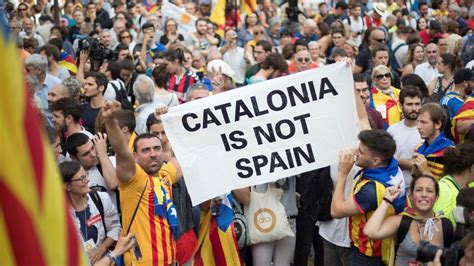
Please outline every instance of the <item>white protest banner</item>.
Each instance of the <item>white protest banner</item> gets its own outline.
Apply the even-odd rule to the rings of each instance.
[[[165,130],[176,156],[182,167],[188,190],[194,205],[235,189],[270,182],[279,179],[337,163],[340,150],[356,147],[357,141],[357,119],[354,96],[353,82],[351,69],[343,63],[337,63],[328,66],[254,84],[170,108],[169,112],[162,117]]]
[[[162,1],[162,7],[161,12],[163,19],[163,26],[165,20],[169,18],[173,18],[177,22],[178,26],[178,32],[182,34],[187,34],[190,32],[196,32],[195,26],[196,18],[190,14],[189,14],[182,10],[177,6],[167,1]]]

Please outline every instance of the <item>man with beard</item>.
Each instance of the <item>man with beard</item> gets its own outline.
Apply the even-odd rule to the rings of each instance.
[[[395,155],[403,172],[405,183],[408,189],[411,180],[412,172],[411,173],[412,165],[411,160],[416,147],[422,140],[416,126],[418,116],[418,112],[421,106],[422,95],[419,89],[411,85],[407,85],[400,93],[399,104],[401,108],[404,119],[388,128],[387,131],[394,139],[397,147]]]
[[[81,126],[80,122],[81,116],[81,105],[76,99],[72,98],[62,98],[55,101],[50,102],[50,109],[52,113],[52,119],[54,126],[56,130],[60,131],[65,138],[75,133],[82,133],[86,135],[91,139],[93,138],[93,135]]]
[[[136,252],[126,252],[124,256],[125,264],[148,265],[172,265],[176,259],[176,245],[175,240],[179,233],[179,226],[175,208],[171,198],[171,186],[180,180],[182,176],[180,165],[174,157],[165,164],[163,162],[163,155],[161,141],[156,135],[145,133],[137,136],[134,142],[134,152],[130,151],[116,119],[120,109],[120,102],[106,102],[102,109],[103,116],[110,143],[116,154],[117,167],[116,171],[121,193],[120,192],[123,230],[134,234],[136,238],[136,248],[140,249],[140,255]]]
[[[95,124],[96,118],[101,108],[105,102],[104,97],[104,92],[107,87],[108,81],[105,75],[101,73],[97,72],[88,72],[85,74],[84,91],[84,96],[89,100],[82,106],[82,119],[84,127],[90,132],[93,133],[95,132]]]
[[[211,47],[217,47],[218,41],[219,43],[218,39],[214,38],[214,37],[207,33],[207,28],[208,20],[203,18],[200,18],[196,20],[195,24],[196,32],[194,33],[190,33],[190,36],[194,44],[194,48],[201,51],[201,53],[202,53],[207,56],[208,52]]]
[[[365,75],[361,73],[357,73],[353,75],[354,83],[355,90],[357,94],[361,99],[364,105],[369,119],[369,123],[371,124],[371,128],[376,129],[384,129],[384,121],[380,113],[374,109],[370,108],[370,92],[368,83],[367,79]]]

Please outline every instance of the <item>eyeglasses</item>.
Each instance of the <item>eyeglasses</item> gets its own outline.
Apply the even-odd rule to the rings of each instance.
[[[310,58],[298,58],[297,61],[301,63],[303,62],[303,61],[307,63],[308,62],[310,61]]]
[[[19,8],[18,11],[26,11],[28,9],[24,8]]]
[[[386,78],[391,78],[391,73],[385,73],[387,74],[383,74],[375,75],[375,77],[376,79],[381,80],[385,77]]]
[[[265,33],[262,31],[258,31],[260,32],[254,32],[254,35],[262,35]]]
[[[120,37],[122,39],[128,38],[131,38],[131,36],[129,35],[125,35]]]
[[[83,182],[88,181],[88,175],[87,173],[83,175],[76,179],[72,179],[68,182],[82,181]]]

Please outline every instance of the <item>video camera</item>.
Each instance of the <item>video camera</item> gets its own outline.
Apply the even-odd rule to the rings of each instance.
[[[417,261],[425,263],[433,261],[436,255],[437,251],[441,249],[443,252],[441,257],[441,261],[443,265],[458,265],[459,261],[463,256],[464,252],[461,247],[460,240],[472,230],[471,226],[474,221],[470,221],[470,214],[467,208],[458,206],[453,210],[453,214],[456,222],[456,231],[454,235],[454,241],[449,248],[442,248],[425,241],[421,242],[417,249]]]
[[[79,52],[83,50],[89,50],[90,52],[90,56],[92,60],[102,61],[103,60],[109,60],[114,61],[118,60],[118,52],[110,49],[108,49],[96,39],[89,37],[82,37],[79,41],[79,48]]]

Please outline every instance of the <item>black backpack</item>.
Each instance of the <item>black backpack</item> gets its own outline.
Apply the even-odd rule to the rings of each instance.
[[[412,217],[406,215],[402,215],[402,217],[399,228],[398,228],[396,236],[395,248],[395,252],[397,252],[399,246],[406,236],[409,230],[411,223],[413,219]],[[441,218],[443,233],[443,242],[445,248],[451,247],[450,246],[453,241],[454,236],[453,227],[450,220],[444,217],[442,218]]]
[[[91,198],[98,210],[101,216],[102,221],[105,233],[107,233],[107,229],[106,225],[105,220],[104,208],[100,197],[97,191],[93,190],[92,189],[89,193],[89,194]]]
[[[133,111],[133,106],[129,100],[127,96],[127,93],[121,84],[121,88],[118,88],[114,83],[110,82],[110,83],[114,89],[116,96],[116,100],[120,102],[121,104],[122,109],[126,110],[130,110]]]
[[[330,167],[329,166],[322,168],[318,169],[301,174],[300,179],[302,182],[301,187],[306,191],[302,194],[303,200],[303,207],[311,213],[311,216],[314,221],[328,221],[332,219],[330,211],[332,198],[334,187],[334,183],[331,177],[330,172]]]

